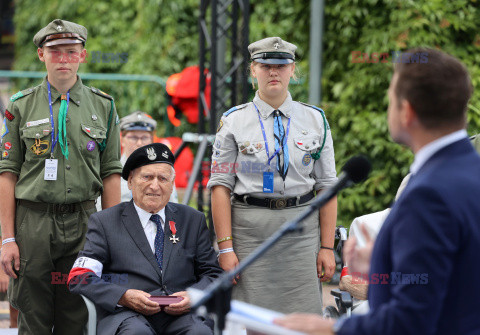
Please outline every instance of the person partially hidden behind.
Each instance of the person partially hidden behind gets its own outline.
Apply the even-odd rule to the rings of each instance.
[[[389,130],[393,140],[411,148],[416,157],[410,168],[412,177],[388,216],[379,232],[372,250],[373,241],[366,237],[366,246],[362,248],[357,247],[355,241],[346,244],[344,251],[349,268],[354,272],[369,273],[370,283],[368,288],[369,314],[342,318],[336,322],[311,314],[295,314],[276,320],[277,324],[311,334],[390,334],[433,334],[440,335],[480,333],[480,305],[477,300],[480,296],[478,256],[478,248],[480,244],[480,205],[480,158],[469,141],[465,130],[467,105],[472,92],[472,85],[467,69],[459,60],[438,50],[418,48],[409,51],[410,55],[425,51],[428,56],[428,63],[397,63],[388,93],[389,100],[388,117]],[[386,279],[375,282],[374,277]]]
[[[67,280],[71,292],[83,295],[93,301],[97,308],[97,330],[99,334],[212,334],[213,321],[189,313],[190,301],[186,292],[187,287],[203,289],[222,273],[210,241],[204,214],[187,206],[168,202],[172,191],[175,176],[173,154],[164,144],[156,143],[137,148],[128,158],[123,168],[122,177],[127,180],[134,199],[90,216],[84,249],[80,252]],[[158,303],[148,298],[157,295],[170,295],[182,297],[182,301],[169,305],[162,310]]]

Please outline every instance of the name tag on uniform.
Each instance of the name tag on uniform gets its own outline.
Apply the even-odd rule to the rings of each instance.
[[[58,160],[56,159],[47,159],[45,162],[45,169],[44,180],[57,180]]]
[[[272,171],[264,171],[263,174],[263,193],[273,193],[274,179],[274,175]]]

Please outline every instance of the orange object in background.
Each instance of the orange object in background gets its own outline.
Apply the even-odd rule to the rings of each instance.
[[[180,125],[179,114],[182,113],[186,116],[188,122],[194,124],[198,123],[199,117],[198,103],[200,71],[198,66],[191,66],[184,69],[182,72],[171,75],[167,80],[166,86],[166,90],[169,97],[170,103],[167,109],[167,114],[170,121],[176,127]],[[207,75],[205,93],[206,102],[209,109],[210,107],[210,93],[211,89],[210,82],[210,75]]]
[[[188,184],[188,180],[191,174],[192,168],[193,166],[194,156],[190,148],[185,147],[179,156],[176,160],[174,166],[176,174],[175,182],[176,188],[186,188]],[[168,146],[170,150],[174,153],[180,146],[182,142],[182,139],[178,137],[174,137],[160,138],[154,135],[154,142],[158,143],[162,143]]]

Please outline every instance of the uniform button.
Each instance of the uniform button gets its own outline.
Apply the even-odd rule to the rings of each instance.
[[[71,193],[71,189],[69,187],[67,190],[67,193]]]
[[[69,170],[70,170],[71,166],[70,168],[70,165],[66,165],[66,169]]]
[[[66,214],[62,214],[62,218],[63,216],[64,218],[68,215]]]
[[[66,122],[68,123],[70,119],[68,118],[66,118]]]
[[[70,146],[70,142],[68,140],[67,142],[67,146]]]
[[[280,191],[279,193],[283,195],[284,193],[284,191]]]

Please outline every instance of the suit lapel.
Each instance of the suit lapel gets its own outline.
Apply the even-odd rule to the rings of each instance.
[[[168,203],[165,208],[165,227],[164,231],[165,231],[164,243],[163,264],[163,271],[165,272],[169,264],[169,261],[171,257],[172,251],[173,251],[180,247],[182,235],[181,232],[181,225],[177,221],[176,212],[176,208]],[[173,235],[170,228],[170,221],[176,222],[175,226],[177,230],[176,237],[181,239],[175,244],[169,239]]]
[[[137,246],[161,278],[162,278],[162,274],[158,264],[151,249],[140,221],[132,201],[130,201],[122,214],[122,222],[128,232]]]

